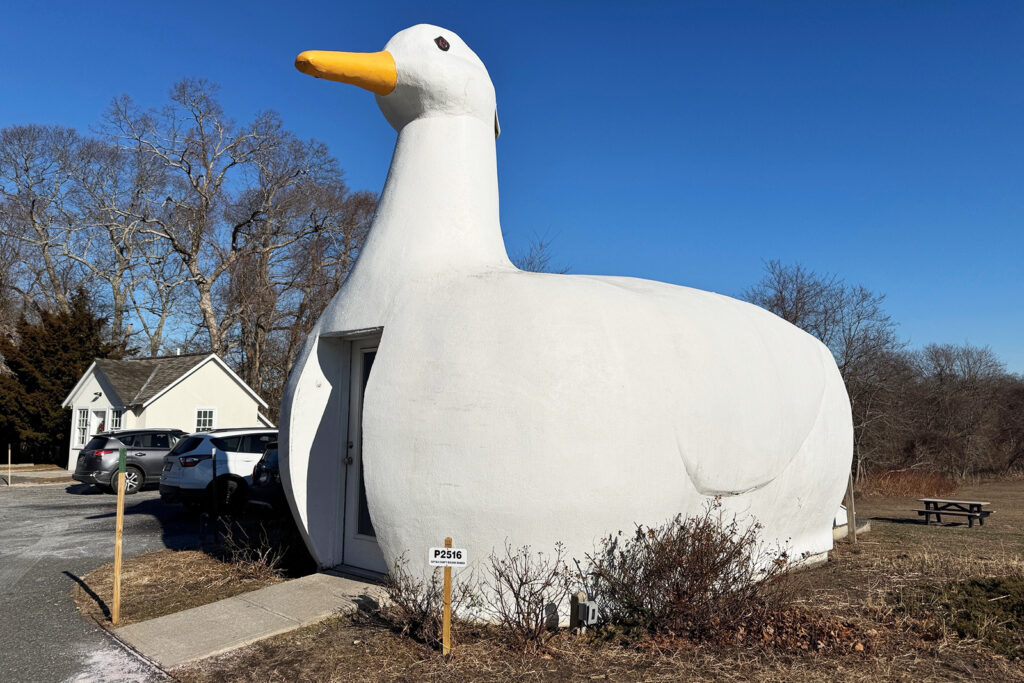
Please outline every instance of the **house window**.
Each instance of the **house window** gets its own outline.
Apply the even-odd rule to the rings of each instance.
[[[196,413],[196,432],[203,432],[211,430],[215,427],[215,410],[212,408],[197,408]]]
[[[88,429],[89,413],[88,409],[78,409],[77,430],[77,442],[79,446],[84,446],[88,435]]]
[[[110,417],[110,430],[120,430],[122,427],[122,420],[123,410],[111,410]]]

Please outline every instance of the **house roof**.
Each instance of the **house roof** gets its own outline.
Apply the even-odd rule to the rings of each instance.
[[[65,408],[89,373],[94,371],[105,378],[125,407],[141,405],[143,408],[207,362],[213,362],[221,367],[248,393],[264,408],[268,405],[215,354],[191,354],[185,355],[118,360],[110,359],[96,359],[65,401]]]
[[[194,368],[207,358],[210,354],[192,354],[190,355],[118,360],[110,359],[95,359],[96,368],[104,374],[125,406],[143,404]]]

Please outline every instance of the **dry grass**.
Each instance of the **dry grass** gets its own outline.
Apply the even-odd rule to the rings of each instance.
[[[857,495],[881,497],[942,497],[954,494],[961,487],[958,482],[945,474],[918,470],[882,470],[865,476],[857,487]]]
[[[982,651],[953,646],[940,648],[919,640],[908,646],[886,642],[887,633],[882,632],[863,650],[791,653],[763,647],[710,648],[652,642],[639,645],[625,645],[559,634],[540,655],[510,651],[496,637],[483,634],[457,645],[453,656],[447,660],[434,649],[385,629],[341,617],[279,636],[237,652],[173,671],[176,679],[187,682],[244,681],[515,681],[524,680],[569,681],[587,680],[704,681],[743,680],[772,681],[810,681],[833,680],[869,681],[913,679],[926,681],[959,679],[1024,680],[1020,667]]]
[[[283,580],[276,571],[258,563],[231,563],[222,561],[196,550],[175,551],[165,550],[128,559],[122,563],[121,626],[177,612],[275,584]],[[110,624],[109,608],[113,593],[113,565],[107,564],[87,574],[74,589],[74,598],[81,612],[109,628]]]
[[[832,646],[818,650],[802,647],[800,638],[762,645],[746,640],[738,645],[697,645],[671,638],[632,641],[557,634],[535,655],[512,651],[491,629],[461,631],[454,656],[447,660],[434,649],[396,632],[370,617],[339,618],[277,637],[227,655],[173,672],[183,681],[237,681],[520,680],[756,680],[761,681],[1024,680],[1024,664],[996,654],[981,638],[961,637],[952,623],[921,612],[913,590],[983,577],[1024,576],[1024,540],[1019,531],[1024,521],[1024,491],[1018,482],[991,482],[965,486],[960,497],[990,500],[995,513],[983,527],[968,528],[964,525],[926,526],[918,521],[913,498],[865,498],[858,501],[859,518],[872,520],[873,531],[856,546],[839,543],[828,564],[794,573],[797,608],[820,623],[836,625],[849,631]]]

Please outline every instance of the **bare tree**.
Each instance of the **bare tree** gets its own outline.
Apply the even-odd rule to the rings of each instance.
[[[855,470],[860,475],[864,463],[876,454],[866,447],[871,443],[870,427],[894,420],[892,396],[889,392],[893,375],[902,372],[897,353],[903,346],[896,336],[895,324],[883,309],[884,295],[877,294],[860,285],[849,285],[835,275],[821,275],[798,264],[787,266],[776,260],[765,263],[765,273],[761,280],[743,293],[743,298],[768,310],[815,336],[831,350],[847,388],[853,410],[855,434]]]
[[[143,156],[164,168],[167,175],[167,195],[162,198],[151,196],[131,209],[132,218],[142,222],[141,233],[166,242],[189,274],[189,280],[196,291],[198,304],[211,349],[223,355],[230,350],[225,334],[234,318],[217,310],[215,293],[220,281],[246,247],[246,232],[260,216],[261,204],[256,203],[249,214],[234,214],[229,221],[226,210],[232,203],[232,182],[245,183],[245,171],[254,172],[253,165],[273,147],[281,143],[282,133],[280,123],[273,113],[265,113],[246,126],[237,126],[224,113],[215,97],[216,87],[205,81],[187,79],[177,83],[171,90],[170,103],[159,111],[142,112],[126,95],[115,100],[107,114],[108,129],[116,135],[123,149]],[[287,169],[293,178],[300,177],[305,169]],[[287,183],[268,188],[271,193]]]
[[[0,129],[0,223],[5,233],[22,241],[25,245],[20,254],[26,280],[18,285],[19,289],[32,299],[53,307],[66,314],[70,312],[69,293],[79,282],[74,265],[63,258],[63,247],[78,222],[70,195],[81,145],[81,137],[72,129],[56,126],[23,125]]]
[[[524,271],[546,273],[558,273],[563,274],[569,272],[569,266],[556,267],[552,265],[551,241],[537,237],[529,245],[526,250],[512,257],[511,260],[516,267]]]
[[[349,193],[339,178],[329,184],[311,179],[295,186],[279,196],[278,201],[258,224],[258,236],[253,237],[254,248],[237,260],[231,272],[230,309],[236,312],[238,325],[232,328],[238,339],[242,376],[255,387],[259,387],[275,403],[300,345],[348,273],[366,236],[376,199],[368,193]]]
[[[142,111],[126,96],[113,102],[106,127],[117,139],[122,152],[136,159],[140,168],[158,167],[162,174],[139,193],[138,201],[118,202],[120,225],[131,225],[138,243],[147,244],[141,266],[132,266],[131,273],[146,271],[145,297],[131,296],[152,350],[161,343],[167,324],[166,303],[181,298],[182,281],[186,282],[212,351],[232,358],[246,381],[273,400],[297,351],[296,339],[309,329],[346,274],[361,245],[375,197],[364,193],[349,194],[336,162],[322,143],[301,140],[284,130],[275,113],[263,113],[248,125],[236,125],[225,115],[216,99],[216,88],[205,81],[183,80],[173,87],[169,104],[159,111]],[[180,265],[180,271],[166,268],[167,255]],[[283,353],[283,368],[275,359]]]

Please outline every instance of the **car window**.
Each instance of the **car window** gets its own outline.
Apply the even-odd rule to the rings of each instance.
[[[278,448],[270,448],[266,452],[263,459],[264,466],[269,469],[276,469],[278,466]]]
[[[84,446],[84,450],[93,450],[102,449],[106,444],[108,439],[105,437],[94,437]]]
[[[123,446],[127,448],[131,448],[136,447],[135,439],[136,435],[132,434],[121,434],[116,437],[117,441],[124,445]],[[114,440],[111,440],[112,445]]]
[[[178,442],[170,453],[170,455],[178,455],[192,451],[202,444],[203,439],[199,437],[189,437],[183,439]]]
[[[215,447],[221,450],[229,452],[239,452],[239,446],[242,436],[235,436],[231,437],[212,438],[211,441]]]
[[[265,434],[251,434],[244,437],[242,444],[241,451],[249,453],[262,453],[266,448],[268,444],[276,440],[276,436],[272,434]]]
[[[170,448],[168,434],[164,433],[157,433],[149,435],[151,442],[148,448],[164,450]]]

